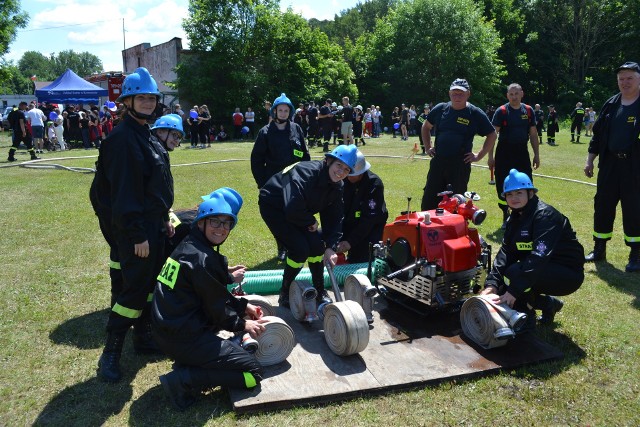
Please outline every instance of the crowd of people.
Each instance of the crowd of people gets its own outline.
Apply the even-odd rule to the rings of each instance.
[[[223,186],[204,196],[197,209],[180,216],[173,212],[174,190],[169,154],[188,137],[192,147],[210,146],[212,132],[211,115],[206,105],[192,107],[187,115],[178,104],[170,110],[160,104],[157,83],[142,66],[125,78],[118,102],[90,109],[20,104],[11,119],[15,139],[8,158],[15,161],[16,141],[27,143],[33,160],[45,144],[56,140],[62,149],[75,142],[100,149],[89,197],[110,253],[111,306],[104,349],[98,361],[98,378],[111,383],[122,380],[120,360],[125,337],[133,328],[133,348],[137,353],[169,355],[175,362],[171,371],[159,379],[172,404],[184,411],[202,390],[217,386],[252,389],[262,381],[263,370],[255,356],[236,337],[258,337],[265,329],[261,310],[227,290],[227,285],[243,281],[245,265],[230,266],[219,250],[239,222],[243,198],[236,190]],[[469,102],[472,91],[467,79],[457,78],[450,84],[447,102],[424,106],[422,114],[414,106],[393,108],[392,127],[405,139],[417,133],[424,153],[432,158],[423,191],[421,210],[437,209],[439,193],[447,188],[457,195],[466,193],[473,163],[488,157],[488,166],[495,170],[498,204],[503,213],[504,238],[481,293],[530,315],[530,329],[535,328],[536,310],[541,310],[540,323],[551,323],[565,303],[555,297],[574,293],[584,281],[584,263],[606,260],[606,242],[612,238],[616,207],[621,201],[625,243],[631,248],[626,272],[640,272],[640,200],[626,186],[640,187],[640,149],[637,144],[640,121],[633,120],[640,112],[640,65],[628,62],[615,69],[620,93],[609,99],[597,117],[578,103],[572,115],[576,120],[594,119],[584,174],[594,176],[594,160],[599,157],[598,187],[594,202],[594,249],[586,257],[567,216],[539,199],[532,172],[541,166],[539,146],[545,125],[549,144],[554,145],[553,132],[557,130],[557,118],[552,105],[546,122],[540,106],[523,104],[524,90],[517,82],[506,87],[507,102],[488,114]],[[318,305],[332,301],[324,288],[323,271],[325,263],[334,265],[342,253],[348,263],[367,260],[369,244],[379,242],[388,217],[384,195],[384,184],[358,146],[365,146],[364,135],[374,138],[383,132],[381,107],[351,106],[349,97],[343,96],[339,105],[329,98],[318,108],[313,101],[296,107],[284,92],[272,102],[264,102],[269,119],[255,131],[255,114],[250,108],[243,114],[238,107],[232,115],[235,138],[256,138],[251,153],[251,171],[257,187],[259,213],[277,243],[277,257],[285,263],[278,304],[289,308],[289,288],[306,262],[309,267]],[[311,160],[311,147],[322,147],[323,159]],[[478,152],[472,150],[475,135],[485,138]],[[218,337],[220,329],[234,333],[232,340]],[[581,126],[571,127],[579,142]],[[51,121],[54,133],[44,132]],[[332,137],[336,147],[329,151]]]

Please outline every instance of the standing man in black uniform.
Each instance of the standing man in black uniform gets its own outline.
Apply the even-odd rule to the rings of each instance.
[[[294,113],[294,108],[292,103],[283,92],[273,103],[270,112],[273,120],[259,131],[251,153],[251,171],[259,190],[274,174],[281,171],[286,167],[297,162],[310,160],[310,155],[304,137],[302,128],[297,124],[291,121]],[[276,236],[276,241],[278,249],[278,259],[284,261],[286,257],[286,248]]]
[[[452,82],[449,92],[450,102],[437,104],[430,112],[421,129],[426,152],[432,157],[421,204],[421,211],[435,209],[440,201],[437,194],[447,189],[450,183],[454,194],[462,194],[466,192],[471,170],[471,163],[479,161],[487,154],[492,152],[496,137],[495,130],[486,114],[476,106],[468,102],[471,93],[469,83],[464,79],[457,79]],[[486,137],[482,149],[476,154],[471,151],[473,147],[473,139],[476,134]],[[431,147],[431,130],[435,126],[435,147]]]
[[[570,117],[572,121],[571,124],[571,142],[580,143],[580,136],[583,124],[585,114],[585,110],[582,106],[582,102],[577,102],[576,107],[571,113]],[[577,133],[577,140],[575,136],[576,131]]]
[[[261,216],[274,236],[282,241],[287,249],[287,257],[279,299],[279,305],[289,308],[289,288],[306,261],[310,271],[318,302],[331,301],[324,289],[324,259],[335,265],[337,256],[334,249],[341,236],[344,209],[343,200],[343,181],[355,166],[357,148],[353,145],[340,145],[326,155],[323,161],[299,162],[274,175],[260,190],[259,205]],[[320,218],[322,228],[316,219],[316,213]]]
[[[348,263],[363,263],[369,261],[369,244],[381,242],[384,227],[388,218],[388,213],[384,197],[384,186],[382,180],[374,173],[370,171],[371,164],[367,162],[363,153],[358,150],[356,163],[354,169],[344,182],[344,192],[343,196],[344,206],[343,235],[342,240],[338,243],[336,252],[341,253],[348,252]]]
[[[544,130],[544,112],[541,108],[540,104],[535,104],[534,109],[534,113],[539,142],[541,143],[543,142],[542,138],[542,134]]]
[[[547,143],[551,146],[556,146],[555,139],[555,135],[558,131],[559,133],[558,115],[555,109],[554,105],[549,105],[549,111],[547,121]]]
[[[308,138],[308,144],[310,148],[314,147],[318,144],[319,134],[318,114],[318,110],[315,105],[315,101],[310,101],[307,113],[308,128],[307,132]]]
[[[118,382],[121,378],[119,362],[124,341],[130,326],[134,327],[134,349],[139,353],[155,353],[159,351],[151,336],[150,302],[157,275],[163,265],[165,237],[174,235],[174,228],[169,219],[169,210],[173,203],[173,183],[167,151],[151,133],[148,123],[153,117],[160,94],[156,83],[146,68],[140,67],[124,79],[122,93],[117,101],[124,104],[124,118],[101,145],[96,167],[96,174],[90,190],[90,200],[99,219],[102,232],[110,247],[113,262],[118,264],[122,278],[121,289],[117,290],[107,324],[108,338],[98,365],[98,378],[108,382]]]
[[[540,323],[552,323],[555,315],[562,308],[564,303],[551,295],[568,295],[576,291],[584,281],[584,249],[577,239],[576,234],[567,218],[554,208],[541,201],[536,195],[537,191],[527,175],[512,169],[504,181],[503,192],[512,213],[508,219],[502,244],[486,280],[483,295],[495,295],[495,303],[505,303],[519,311],[527,313],[532,322],[527,325],[535,327],[535,308],[542,311]]]
[[[329,150],[329,144],[331,139],[332,129],[333,114],[331,108],[332,100],[328,98],[323,106],[319,110],[318,118],[321,129],[323,141],[323,152],[328,154]]]
[[[18,109],[11,112],[8,118],[11,129],[13,130],[12,135],[12,145],[9,150],[8,159],[9,162],[13,162],[17,160],[15,157],[15,153],[19,147],[21,142],[25,144],[30,155],[30,160],[36,160],[40,159],[36,155],[33,146],[32,137],[27,126],[27,120],[25,115],[25,111],[27,107],[27,103],[23,101],[19,105]]]
[[[528,105],[521,102],[524,95],[522,87],[518,83],[513,83],[508,86],[506,95],[509,102],[498,108],[494,114],[492,122],[498,134],[498,142],[495,151],[495,160],[492,149],[489,153],[488,165],[495,168],[495,181],[501,184],[508,175],[510,170],[515,169],[526,174],[533,182],[532,169],[536,169],[540,166],[539,151],[539,143],[535,116],[532,108]],[[503,191],[497,184],[498,205],[503,213],[503,230],[509,214],[507,203],[503,196]],[[533,152],[533,160],[530,159],[527,146],[530,141]]]
[[[629,262],[625,267],[625,272],[640,272],[640,196],[640,104],[640,66],[635,62],[628,62],[617,68],[617,79],[620,93],[610,98],[603,106],[593,128],[593,136],[589,145],[588,154],[584,170],[586,177],[593,178],[595,157],[599,156],[597,190],[594,199],[594,250],[585,257],[587,262],[602,261],[606,259],[606,243],[612,236],[617,204],[621,203],[625,244],[630,247]]]

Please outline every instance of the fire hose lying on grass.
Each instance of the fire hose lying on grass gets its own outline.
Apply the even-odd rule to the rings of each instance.
[[[494,304],[488,296],[473,296],[466,300],[461,309],[460,320],[464,334],[477,344],[485,349],[489,349],[499,347],[506,345],[509,340],[515,337],[517,332],[523,327],[527,319],[527,315],[512,309],[506,304]]]

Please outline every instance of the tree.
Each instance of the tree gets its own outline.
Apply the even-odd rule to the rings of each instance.
[[[398,105],[402,102],[421,104],[428,101],[438,102],[446,99],[448,88],[453,78],[462,77],[469,79],[473,92],[472,102],[482,105],[485,101],[499,95],[501,79],[504,75],[504,69],[499,60],[497,53],[501,41],[494,27],[483,17],[481,9],[471,0],[411,0],[400,4],[383,19],[379,21],[374,33],[360,37],[354,50],[356,60],[354,67],[357,84],[365,98],[375,102]]]
[[[30,79],[24,76],[20,71],[18,67],[11,62],[1,59],[0,62],[0,66],[2,78],[0,78],[0,93],[5,94],[27,94],[33,92],[33,84]]]
[[[26,51],[18,62],[18,67],[22,75],[28,78],[34,75],[41,81],[51,81],[57,77],[53,71],[53,68],[50,59],[45,56],[41,53],[36,51]]]
[[[353,96],[357,94],[353,73],[344,60],[342,48],[330,42],[325,34],[316,29],[312,29],[304,19],[290,11],[281,12],[270,4],[257,5],[244,3],[242,8],[236,7],[231,10],[215,2],[208,2],[216,4],[215,12],[230,19],[227,26],[207,15],[204,10],[198,10],[198,18],[190,19],[189,31],[204,31],[206,27],[213,32],[203,37],[207,42],[197,41],[202,50],[194,51],[192,42],[192,55],[179,64],[177,72],[181,97],[206,103],[215,114],[228,118],[235,107],[261,105],[264,99],[273,99],[283,91],[295,102],[320,99],[330,94]],[[189,34],[190,41],[197,38],[196,34]]]
[[[3,0],[0,10],[0,56],[4,56],[10,50],[9,46],[15,39],[18,29],[25,28],[29,20],[29,15],[25,12],[20,12],[20,4],[19,0]]]
[[[76,53],[72,50],[65,50],[67,51],[62,51],[56,56],[52,54],[50,59],[53,73],[56,77],[63,73],[68,69],[70,69],[80,76],[87,76],[95,73],[99,73],[103,71],[103,65],[101,60],[97,56],[87,52]]]

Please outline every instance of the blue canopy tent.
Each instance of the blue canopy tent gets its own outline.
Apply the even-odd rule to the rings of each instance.
[[[49,85],[35,91],[35,95],[40,102],[52,102],[70,104],[99,104],[99,97],[108,95],[108,91],[81,78],[70,69],[67,69],[62,75]]]

